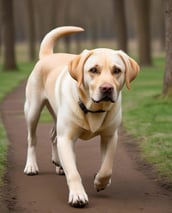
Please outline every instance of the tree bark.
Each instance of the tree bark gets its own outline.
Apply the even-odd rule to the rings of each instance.
[[[64,9],[65,13],[64,14],[64,25],[70,25],[71,12],[70,7],[71,7],[71,3],[65,0],[63,1],[64,5]],[[68,36],[64,36],[63,41],[64,39],[64,51],[68,53],[70,53],[71,47],[71,39],[70,35]]]
[[[166,39],[165,37],[166,45],[166,63],[164,76],[163,87],[163,94],[164,96],[168,96],[172,97],[172,23],[172,1],[170,0],[166,0],[165,3],[165,17]]]
[[[2,28],[0,28],[0,62],[1,64],[1,60],[2,56],[1,57],[2,53]],[[0,26],[2,26],[2,16],[0,16]],[[1,0],[0,1],[0,8],[1,6]],[[1,14],[1,9],[0,12]]]
[[[4,51],[4,69],[7,70],[14,70],[18,67],[16,65],[15,52],[15,39],[14,24],[13,19],[14,21],[13,12],[13,1],[11,0],[1,0],[2,16],[2,21],[3,29],[2,34],[3,32]]]
[[[114,5],[114,15],[115,19],[114,20],[115,26],[114,26],[117,39],[117,45],[118,49],[120,49],[126,52],[128,52],[127,39],[127,28],[126,24],[125,7],[124,0],[115,0],[113,1]]]
[[[134,0],[135,7],[136,21],[136,26],[138,41],[139,56],[139,60],[141,65],[150,65],[152,64],[151,51],[151,45],[150,26],[150,0]]]
[[[35,60],[36,52],[36,40],[35,23],[35,12],[34,7],[33,0],[27,0],[27,4],[28,18],[28,35],[29,51],[29,57],[30,61],[34,61]]]
[[[160,24],[159,32],[160,30],[159,35],[160,45],[161,51],[164,51],[165,49],[165,18],[164,11],[160,13],[160,17],[159,18],[160,21],[159,26]],[[161,0],[159,4],[160,4],[159,6],[159,10],[157,11],[162,11],[162,8],[164,8],[164,0]]]

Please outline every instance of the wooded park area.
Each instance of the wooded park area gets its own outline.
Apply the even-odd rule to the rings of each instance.
[[[117,49],[121,49],[131,55],[136,57],[141,65],[152,65],[152,58],[154,54],[161,54],[167,53],[166,62],[166,68],[164,78],[164,85],[163,94],[172,96],[172,71],[171,67],[172,47],[172,20],[172,0],[86,0],[4,0],[0,0],[0,21],[1,25],[0,36],[0,58],[2,59],[0,63],[4,65],[4,70],[10,70],[17,67],[15,45],[24,44],[28,46],[27,51],[28,60],[32,61],[37,58],[37,47],[44,35],[52,29],[64,25],[73,25],[83,27],[86,31],[78,35],[67,37],[63,40],[64,51],[69,52],[75,52],[79,53],[83,48],[89,49],[106,45],[107,48]],[[74,43],[75,49],[72,48]]]

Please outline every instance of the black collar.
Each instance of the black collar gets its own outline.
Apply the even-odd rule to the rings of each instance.
[[[94,111],[92,110],[87,109],[83,102],[80,100],[79,99],[79,103],[78,101],[80,107],[82,111],[86,114],[89,112],[92,113],[102,113],[107,111],[104,110],[100,110],[102,109]]]

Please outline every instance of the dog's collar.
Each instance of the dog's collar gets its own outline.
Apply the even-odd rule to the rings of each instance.
[[[85,114],[89,113],[87,112],[94,113],[102,113],[107,111],[101,109],[99,110],[95,110],[95,111],[87,109],[87,108],[81,100],[79,98],[79,102],[78,102],[81,109],[84,113]]]

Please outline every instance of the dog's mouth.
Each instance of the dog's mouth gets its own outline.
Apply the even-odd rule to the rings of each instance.
[[[97,103],[104,102],[108,102],[115,103],[115,101],[111,96],[107,95],[102,97],[98,100],[96,100],[92,98],[93,102]]]

